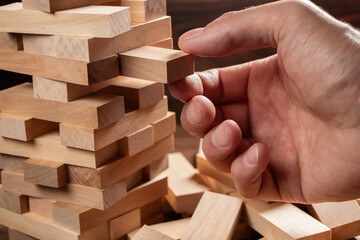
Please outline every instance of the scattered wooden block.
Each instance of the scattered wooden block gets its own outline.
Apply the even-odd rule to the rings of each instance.
[[[104,38],[111,38],[130,30],[130,13],[129,8],[125,7],[90,6],[61,11],[52,14],[44,13],[39,11],[27,10],[23,8],[21,3],[15,3],[0,7],[0,32],[6,32],[36,34],[61,35],[80,36],[86,36]]]
[[[64,10],[82,7],[86,6],[99,4],[104,3],[112,0],[74,0],[68,1],[48,0],[22,0],[23,7],[24,9],[35,10],[51,13],[59,11]]]
[[[23,169],[24,179],[26,182],[33,183],[38,185],[51,187],[54,188],[61,188],[66,184],[67,180],[67,176],[66,167],[64,164],[60,163],[42,160],[36,159],[29,159],[24,162]]]
[[[52,205],[56,202],[48,199],[44,199],[32,197],[28,197],[29,201],[29,211],[32,213],[37,215],[48,219],[52,221],[53,220],[52,209]]]
[[[163,139],[168,136],[175,133],[176,131],[176,116],[174,112],[168,112],[166,116],[159,120],[152,123],[153,127],[153,134],[154,142],[161,141],[159,140]]]
[[[166,155],[166,156],[158,160],[152,162],[147,166],[144,169],[143,167],[144,178],[148,181],[153,179],[163,172],[164,171],[169,168],[169,162],[168,155]]]
[[[209,176],[204,174],[199,174],[199,175],[201,178],[210,189],[215,192],[225,194],[227,195],[235,191],[235,189],[228,186]]]
[[[166,199],[174,210],[178,213],[187,213],[192,214],[195,210],[204,192],[210,190],[202,180],[198,174],[197,171],[181,153],[170,153],[169,156],[169,169],[167,170],[169,186],[169,192],[167,196],[166,194]]]
[[[136,209],[134,210],[129,212],[119,217],[114,219],[109,222],[110,236],[110,240],[116,240],[124,236],[129,232],[141,226],[141,222],[140,209]]]
[[[26,196],[11,192],[11,188],[10,191],[5,191],[2,184],[1,186],[0,184],[0,208],[2,208],[7,209],[7,210],[18,214],[22,214],[29,211],[28,197]],[[2,178],[3,180],[3,175],[5,171],[1,171]]]
[[[83,37],[52,35],[24,35],[24,51],[27,53],[39,54],[61,58],[87,62],[92,62],[101,60],[113,55],[149,44],[157,42],[163,39],[171,37],[171,21],[170,17],[164,17],[145,23],[132,26],[130,31],[121,34],[113,38],[101,38]]]
[[[61,143],[67,146],[92,151],[100,149],[119,140],[127,135],[139,130],[147,126],[153,122],[166,115],[168,107],[166,97],[164,99],[148,107],[127,113],[123,118],[105,128],[99,129],[88,128],[66,124],[64,123],[60,124],[60,129]]]
[[[9,228],[8,230],[9,240],[36,240],[38,239],[33,237],[16,230]]]
[[[138,131],[133,133],[119,140],[119,153],[124,156],[132,156],[144,150],[153,145],[153,137],[152,132],[153,130],[151,125],[150,125]]]
[[[348,239],[360,235],[360,207],[356,201],[357,200],[352,201],[340,202],[332,202],[326,203],[312,204],[307,206],[312,216],[318,220],[331,229],[332,233],[332,240]]]
[[[0,49],[5,49],[9,50],[18,51],[23,50],[22,36],[21,34],[17,34],[4,32],[0,32]]]
[[[155,218],[157,218],[160,214],[162,218],[163,210],[163,200],[164,199],[160,198],[140,208],[140,219],[141,225],[136,228],[140,228],[142,224],[143,225],[148,223],[147,222],[151,221]],[[135,228],[130,231],[137,229]],[[128,233],[131,231],[127,232]]]
[[[23,51],[17,51],[0,49],[0,69],[29,75],[33,75],[81,85],[87,85],[113,78],[119,75],[119,70],[118,57],[116,55],[102,59],[98,61],[90,63],[53,57],[39,55],[37,54],[24,53]]]
[[[72,184],[68,184],[62,188],[58,189],[39,186],[31,183],[25,182],[22,174],[2,171],[3,189],[17,193],[25,194],[30,196],[50,199],[56,201],[61,201],[73,204],[80,204],[84,206],[91,207],[103,210],[108,208],[126,195],[126,182],[119,182],[111,186],[104,189],[98,189]]]
[[[240,212],[242,204],[242,200],[232,197],[225,195],[208,192],[205,192],[198,205],[183,235],[182,240],[193,239],[217,239],[221,240],[226,239],[231,239],[233,233],[237,224],[238,224],[240,216]]]
[[[163,83],[170,83],[181,79],[194,73],[194,60],[193,56],[177,50],[176,50],[147,46],[142,47],[125,52],[119,54],[120,62],[120,71],[121,75],[126,76],[140,78]]]
[[[14,172],[23,173],[23,160],[24,162],[27,158],[20,157],[3,154],[0,154],[0,169],[6,170]]]
[[[331,240],[331,233],[330,229],[309,215],[293,205],[288,203],[273,203],[269,204],[256,200],[245,199],[245,203],[244,220],[247,224],[269,240],[282,239],[286,240],[289,239],[300,239],[304,240],[308,239],[327,240]]]
[[[30,117],[26,117],[22,116],[8,114],[4,113],[0,113],[0,135],[5,137],[22,141],[29,141],[45,133],[58,129],[58,125],[57,123],[41,120]]]
[[[168,240],[175,240],[164,234],[153,229],[146,225],[144,225],[136,234],[133,238],[133,240],[151,240],[155,239]]]
[[[150,44],[148,44],[148,46],[157,47],[170,49],[174,49],[173,44],[173,38],[168,38],[164,40],[161,40],[157,42]]]
[[[54,204],[53,211],[54,223],[65,228],[69,229],[78,233],[83,232],[94,227],[107,222],[130,211],[150,203],[164,196],[167,192],[167,180],[166,175],[160,175],[159,177],[143,184],[130,191],[126,196],[111,207],[103,211],[86,207],[58,202]]]
[[[169,153],[173,151],[174,145],[174,141],[173,136],[171,136],[157,143],[143,151],[131,157],[127,156],[112,161],[100,167],[95,169],[79,167],[75,166],[68,166],[68,171],[69,179],[73,179],[78,183],[84,184],[88,184],[95,188],[104,188],[113,184],[125,178],[131,174],[141,169],[146,166],[152,162],[157,160],[163,157]],[[73,178],[72,175],[77,175]]]
[[[1,91],[0,94],[0,109],[4,112],[12,114],[28,116],[39,119],[55,122],[62,122],[92,128],[102,128],[121,119],[124,115],[124,101],[123,97],[96,93],[84,97],[68,103],[57,102],[37,99],[33,97],[33,91],[32,84],[26,83]]]
[[[118,143],[116,142],[96,151],[92,152],[73,148],[69,148],[63,145],[61,145],[59,133],[55,131],[43,135],[34,139],[32,142],[24,142],[0,137],[0,152],[11,155],[41,159],[45,159],[51,161],[85,167],[94,168],[98,167],[114,157],[118,154]],[[0,157],[0,166],[2,161]],[[15,171],[12,168],[8,170]],[[22,172],[22,166],[21,168],[21,174]]]

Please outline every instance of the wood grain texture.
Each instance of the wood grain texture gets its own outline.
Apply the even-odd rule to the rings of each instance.
[[[0,92],[0,108],[2,112],[4,112],[16,115],[30,116],[34,118],[48,121],[68,123],[91,128],[102,128],[121,119],[124,115],[124,97],[98,93],[95,93],[72,102],[66,103],[51,101],[37,99],[33,97],[33,88],[31,83],[25,83],[5,90]]]
[[[357,200],[352,201],[340,202],[334,202],[314,204],[308,205],[308,208],[312,216],[318,220],[331,229],[332,233],[332,240],[348,239],[360,235],[360,207],[356,201]]]
[[[159,232],[152,228],[146,225],[144,225],[135,235],[133,238],[133,240],[149,240],[153,239],[164,240],[174,240],[174,239],[160,232]]]
[[[61,81],[73,83],[81,85],[86,85],[110,79],[119,75],[118,60],[118,56],[112,56],[95,62],[89,63],[78,61],[59,58],[26,53],[22,51],[4,50],[0,48],[0,69],[13,72],[43,77]]]
[[[144,150],[153,145],[153,133],[152,135],[153,130],[151,125],[148,126],[123,138],[119,140],[119,153],[124,156],[132,156]]]
[[[59,202],[55,203],[53,208],[54,222],[58,225],[76,232],[78,233],[83,232],[94,227],[107,222],[130,211],[150,203],[164,196],[167,192],[167,179],[165,175],[161,175],[156,178],[137,187],[129,192],[126,196],[111,207],[103,211],[95,209],[88,208],[81,206],[68,204]]]
[[[61,144],[59,133],[55,131],[43,135],[29,142],[24,142],[0,137],[0,152],[5,154],[30,158],[44,159],[45,160],[85,167],[95,168],[100,166],[118,154],[118,146],[117,142],[111,144],[106,147],[94,152],[86,151],[73,148],[69,148]]]
[[[88,184],[95,188],[104,188],[110,186],[116,182],[125,178],[136,171],[141,169],[146,166],[152,162],[157,160],[163,157],[167,154],[173,151],[174,145],[174,141],[173,136],[171,136],[157,143],[143,151],[133,156],[127,156],[114,159],[110,162],[100,167],[95,169],[79,167],[75,166],[68,166],[69,179],[72,179],[77,182],[83,184]],[[70,176],[74,175],[74,177]]]
[[[29,211],[32,213],[37,215],[48,219],[51,221],[53,220],[52,209],[52,205],[56,202],[48,199],[37,198],[33,197],[28,197],[29,201]]]
[[[53,0],[22,0],[23,7],[24,9],[35,10],[51,13],[63,10],[77,8],[86,6],[99,4],[111,1],[112,0],[73,0],[69,1]]]
[[[33,237],[29,235],[28,235],[16,230],[9,228],[8,235],[9,233],[9,240],[36,240],[38,239]]]
[[[122,182],[119,182],[105,189],[98,189],[72,184],[68,184],[64,187],[60,189],[50,188],[40,186],[31,183],[25,182],[22,174],[3,171],[2,173],[3,189],[15,192],[15,193],[24,194],[35,197],[46,198],[56,201],[61,201],[74,204],[80,204],[84,206],[91,207],[103,210],[108,208],[126,195],[126,183]]]
[[[176,132],[176,117],[174,112],[168,112],[166,116],[152,123],[153,129],[153,134],[154,142],[156,142]]]
[[[0,49],[5,49],[9,50],[18,51],[23,50],[22,34],[9,33],[5,32],[0,32]]]
[[[60,124],[60,129],[61,143],[67,146],[92,151],[100,149],[119,140],[127,135],[139,130],[145,127],[155,121],[165,116],[166,116],[168,107],[166,97],[164,99],[148,107],[127,113],[125,115],[122,119],[102,129],[95,129],[82,127],[66,124]]]
[[[148,181],[153,179],[163,172],[164,171],[169,168],[169,162],[168,155],[166,155],[166,156],[153,162],[146,166],[143,170],[144,178]]]
[[[234,232],[236,226],[240,218],[240,212],[242,204],[242,200],[237,198],[215,193],[205,192],[198,205],[182,237],[182,240],[195,239],[212,239],[217,240],[231,239]]]
[[[116,240],[124,236],[129,232],[141,226],[141,222],[140,209],[138,208],[110,221],[109,223],[110,235],[110,240]]]
[[[0,185],[0,208],[2,208],[7,209],[7,210],[18,214],[22,214],[29,211],[28,197],[27,196],[12,192],[10,188],[10,191],[5,191],[3,185]],[[3,177],[4,171],[1,172],[1,173]]]
[[[3,154],[0,154],[0,169],[6,170],[14,172],[22,173],[23,171],[23,160],[24,162],[27,158],[20,157]]]
[[[22,141],[29,141],[45,133],[58,129],[58,125],[57,123],[41,120],[30,117],[21,116],[2,113],[0,113],[0,135],[4,137]]]
[[[121,34],[113,38],[99,38],[85,37],[63,36],[57,35],[53,36],[43,35],[24,35],[24,52],[29,53],[38,54],[86,62],[92,62],[100,60],[116,54],[156,42],[171,37],[171,21],[170,17],[164,17],[145,23],[132,26],[130,31]]]
[[[197,171],[181,153],[170,153],[169,156],[169,169],[166,171],[168,175],[169,192],[166,196],[166,199],[173,209],[178,213],[186,213],[193,214],[202,196],[205,191],[209,191],[210,189],[202,180],[199,175]]]
[[[116,36],[131,29],[130,22],[130,10],[126,7],[89,6],[85,7],[59,11],[54,14],[51,14],[38,11],[23,9],[22,3],[15,3],[0,7],[0,32],[6,32],[36,34],[63,35],[96,37],[103,38],[111,38]]]
[[[204,174],[199,174],[199,175],[201,178],[210,189],[214,192],[225,194],[229,194],[233,192],[234,192],[235,189],[228,186],[222,183],[217,180],[216,179]]]
[[[38,185],[51,187],[54,188],[61,188],[66,184],[67,180],[67,175],[66,168],[65,164],[61,163],[54,162],[36,159],[31,158],[23,162],[23,173],[25,182],[33,183]]]
[[[148,44],[148,46],[157,47],[170,49],[174,49],[173,42],[173,38],[166,38],[168,39],[161,40],[157,42],[150,44]]]
[[[194,73],[194,60],[193,56],[178,50],[167,49],[148,46],[142,47],[125,52],[119,54],[121,75],[145,79],[162,83],[170,83],[181,79]]]

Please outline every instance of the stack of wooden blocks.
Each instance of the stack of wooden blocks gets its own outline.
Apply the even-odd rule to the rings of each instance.
[[[193,56],[172,49],[171,20],[166,14],[166,0],[68,0],[23,0],[23,2],[0,7],[0,69],[34,76],[32,84],[26,83],[0,92],[0,164],[2,184],[0,188],[0,223],[9,227],[11,239],[37,238],[42,239],[117,239],[123,237],[131,230],[144,224],[162,221],[162,199],[167,192],[167,176],[161,173],[168,167],[168,154],[174,149],[175,113],[168,112],[167,99],[164,95],[164,83],[178,80],[194,72]]]

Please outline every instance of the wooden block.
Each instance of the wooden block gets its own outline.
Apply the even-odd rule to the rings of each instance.
[[[36,159],[29,159],[24,162],[23,169],[24,179],[26,182],[33,183],[38,185],[51,187],[54,188],[59,188],[63,187],[66,183],[67,179],[67,175],[66,168],[65,164],[54,162]]]
[[[127,113],[123,118],[105,128],[99,129],[88,128],[66,124],[64,123],[60,124],[60,129],[61,143],[67,146],[92,151],[100,149],[119,140],[127,135],[139,130],[147,126],[153,122],[166,115],[168,107],[166,97],[164,99],[148,107]]]
[[[246,199],[245,202],[244,220],[247,224],[269,240],[282,239],[286,240],[289,239],[298,239],[305,240],[309,239],[314,240],[327,240],[331,239],[331,233],[330,229],[309,215],[293,205],[288,203],[273,203],[269,204],[256,200],[252,200]]]
[[[332,233],[332,239],[337,240],[344,239],[348,239],[360,235],[360,207],[355,199],[354,201],[321,203],[317,204],[308,205],[308,208],[312,216],[318,220],[331,229]]]
[[[197,171],[181,153],[173,153],[169,155],[169,169],[167,170],[169,186],[169,192],[167,196],[166,194],[166,199],[174,210],[178,213],[190,213],[190,214],[194,212],[202,196],[205,191],[209,191],[210,189],[202,180],[198,174]]]
[[[126,182],[127,187],[127,191],[129,191],[136,187],[140,185],[144,182],[143,179],[143,173],[142,169],[131,174],[123,180]]]
[[[156,177],[161,173],[167,169],[168,169],[169,165],[169,161],[168,156],[167,154],[166,156],[158,160],[154,161],[147,166],[143,169],[144,174],[144,178],[149,181],[150,180],[154,179]]]
[[[8,71],[30,75],[33,75],[81,85],[86,85],[110,79],[119,75],[119,71],[118,56],[114,55],[95,62],[90,63],[53,57],[27,53],[21,51],[17,51],[0,49],[0,69]]]
[[[108,208],[126,195],[126,183],[122,182],[119,182],[107,188],[101,189],[92,188],[74,184],[68,184],[60,189],[51,188],[39,186],[31,183],[25,182],[22,174],[4,171],[2,172],[3,188],[5,191],[7,190],[35,197],[50,199],[56,201],[61,201],[73,204],[80,204],[84,206],[91,207],[103,210]]]
[[[153,145],[153,137],[152,132],[153,130],[151,125],[148,126],[142,129],[119,140],[119,151],[121,155],[126,156],[132,156],[140,152]]]
[[[158,216],[163,213],[163,199],[160,198],[140,208],[140,216],[141,224],[147,224],[148,221],[153,219],[153,218]],[[137,227],[138,229],[141,225]],[[135,229],[135,228],[131,230],[131,231]]]
[[[119,217],[114,219],[109,222],[110,236],[110,240],[115,240],[120,238],[124,236],[131,231],[137,228],[141,227],[141,222],[140,209],[136,209],[134,210],[129,212]]]
[[[164,222],[165,218],[164,220],[164,213],[160,213],[156,215],[151,218],[145,220],[142,224],[145,225],[151,225],[160,223]]]
[[[157,42],[150,44],[148,44],[148,46],[157,47],[161,48],[174,49],[173,44],[173,38],[166,38],[165,40],[161,40]]]
[[[26,196],[11,192],[11,190],[9,191],[5,191],[2,184],[1,186],[0,184],[0,208],[3,208],[18,214],[22,214],[29,211],[28,197]],[[3,180],[3,175],[5,171],[1,171],[2,178]]]
[[[152,162],[157,160],[163,157],[169,153],[173,151],[174,145],[174,141],[173,136],[171,136],[155,144],[149,148],[133,156],[126,156],[112,161],[100,167],[95,169],[79,167],[75,166],[68,166],[68,170],[69,180],[83,185],[87,184],[89,186],[96,188],[104,188],[113,184],[125,178],[131,174],[141,169],[146,166]]]
[[[205,192],[198,205],[186,229],[182,238],[183,240],[192,239],[217,239],[221,240],[226,239],[231,239],[233,233],[237,224],[238,224],[240,216],[240,212],[242,204],[242,200],[232,197],[225,195],[208,192]]]
[[[214,192],[225,194],[227,195],[235,191],[235,189],[228,186],[209,176],[204,174],[199,174],[199,175],[201,178],[210,189]]]
[[[29,211],[32,213],[37,215],[48,219],[52,221],[53,220],[52,209],[52,205],[56,202],[48,199],[44,199],[32,197],[29,197]]]
[[[8,231],[9,236],[9,240],[36,240],[38,239],[33,237],[16,230],[9,228]]]
[[[125,52],[119,54],[120,60],[120,71],[121,75],[126,76],[139,78],[164,83],[170,83],[181,79],[194,73],[194,60],[193,56],[178,50],[167,49],[148,46],[144,46],[136,49]]]
[[[155,200],[163,197],[167,192],[167,180],[166,175],[163,174],[155,179],[145,183],[129,192],[126,196],[111,207],[103,211],[95,209],[87,208],[82,206],[74,205],[58,202],[54,204],[53,209],[54,223],[65,228],[69,229],[78,233],[83,232],[94,227],[107,222],[130,211],[150,203]]]
[[[0,49],[4,49],[16,51],[23,50],[22,37],[22,35],[21,34],[17,34],[4,32],[0,32]]]
[[[174,239],[179,240],[180,240],[186,228],[190,221],[190,218],[185,218],[183,219],[160,223],[159,224],[151,225],[150,227],[157,231],[162,233]],[[132,240],[133,239],[135,235],[140,229],[136,229],[127,235],[130,240]]]
[[[176,132],[176,116],[174,112],[168,112],[166,116],[159,120],[152,123],[153,127],[153,134],[154,142],[156,142]]]
[[[134,240],[151,240],[155,239],[168,240],[174,240],[174,239],[164,234],[153,229],[146,225],[144,225],[136,234],[133,239]]]
[[[130,30],[130,13],[129,8],[125,7],[90,6],[61,11],[52,14],[44,13],[39,11],[27,10],[23,8],[21,3],[15,3],[0,7],[0,32],[6,32],[36,34],[61,35],[76,36],[83,36],[105,38],[111,38]]]
[[[58,125],[57,123],[41,120],[30,117],[26,117],[22,116],[8,114],[4,113],[0,113],[0,135],[5,137],[22,141],[29,141],[45,133],[58,129]]]
[[[0,154],[0,169],[6,170],[14,172],[22,173],[23,171],[23,161],[24,161],[28,158],[25,158],[14,156],[4,154]]]
[[[32,84],[28,83],[25,83],[5,90],[0,92],[0,107],[1,111],[12,114],[19,115],[30,116],[34,118],[55,122],[62,122],[92,128],[102,128],[121,119],[124,115],[124,97],[95,93],[72,102],[66,103],[44,100],[37,99],[33,97],[33,91]]]
[[[121,34],[113,38],[102,38],[80,37],[56,35],[24,35],[23,39],[24,43],[24,52],[29,53],[38,54],[87,62],[92,62],[100,60],[119,53],[157,42],[163,39],[171,37],[171,21],[170,17],[164,17],[145,23],[132,26],[130,31]]]
[[[24,142],[0,137],[0,152],[11,155],[41,159],[45,159],[51,161],[85,167],[95,168],[100,166],[118,154],[118,146],[117,142],[114,143],[94,152],[86,151],[73,148],[68,148],[60,143],[60,137],[58,132],[54,131],[43,135],[29,142]],[[2,163],[1,156],[0,158],[0,167]],[[8,170],[15,171],[12,168]],[[22,173],[22,166],[20,171]]]
[[[99,4],[104,3],[112,0],[73,0],[69,1],[49,0],[22,0],[23,6],[24,9],[35,10],[51,13],[63,10],[77,8],[86,6]]]

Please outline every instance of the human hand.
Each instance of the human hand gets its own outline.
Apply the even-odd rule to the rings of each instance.
[[[245,197],[269,200],[299,202],[303,203],[346,200],[360,198],[360,34],[349,26],[336,20],[318,8],[309,1],[280,1],[274,3],[226,14],[203,28],[192,30],[179,38],[179,46],[183,51],[200,56],[209,57],[223,56],[240,49],[253,49],[272,46],[277,49],[277,54],[268,58],[240,65],[198,73],[169,85],[172,95],[186,103],[182,111],[181,120],[183,127],[194,136],[204,137],[203,150],[206,157],[219,170],[231,172],[237,189]]]

